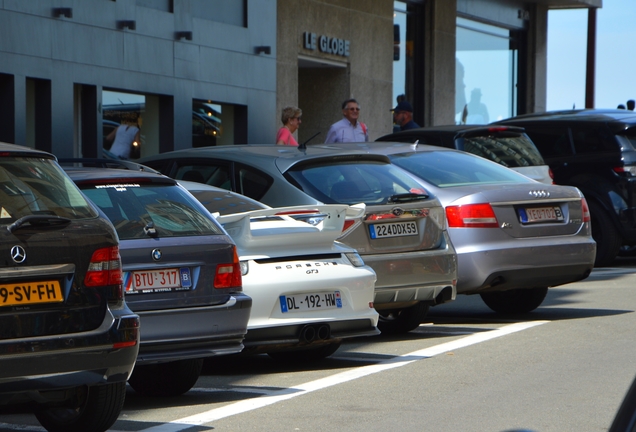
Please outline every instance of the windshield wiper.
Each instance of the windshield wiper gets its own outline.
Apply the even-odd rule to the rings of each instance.
[[[393,195],[388,198],[388,202],[393,203],[399,203],[410,202],[428,199],[430,195],[422,194],[408,193],[399,194]]]
[[[70,223],[71,219],[63,217],[51,215],[28,215],[22,217],[18,219],[10,225],[7,226],[7,231],[11,233],[26,224],[33,225],[64,225]]]

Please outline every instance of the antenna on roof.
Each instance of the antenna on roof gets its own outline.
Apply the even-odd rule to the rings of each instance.
[[[298,147],[299,150],[304,150],[308,147],[305,146],[313,139],[321,133],[320,131],[319,131],[307,140],[300,144]]]
[[[416,150],[418,146],[419,142],[419,139],[417,139],[413,144],[412,146],[414,150]]]

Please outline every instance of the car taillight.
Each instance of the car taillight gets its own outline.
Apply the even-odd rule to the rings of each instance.
[[[588,205],[585,198],[581,198],[582,210],[582,218],[583,222],[589,222],[591,221],[591,217]]]
[[[218,289],[235,288],[242,291],[242,280],[241,269],[236,247],[233,247],[233,263],[217,264],[216,274],[214,280],[214,288]]]
[[[458,228],[462,227],[473,228],[498,228],[498,223],[493,210],[490,204],[486,203],[482,204],[472,204],[446,207],[446,214],[449,228]]]
[[[122,275],[122,268],[118,245],[95,250],[91,258],[84,282],[85,286],[90,287],[94,287],[114,285],[121,285],[123,280]]]
[[[552,184],[556,184],[554,182],[554,177],[553,172],[551,168],[549,168],[548,173],[551,180],[552,180]]]

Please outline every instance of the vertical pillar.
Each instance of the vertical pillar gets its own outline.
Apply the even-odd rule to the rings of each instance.
[[[425,75],[424,101],[425,109],[423,126],[428,126],[454,123],[455,99],[455,69],[457,0],[430,0],[425,5],[425,42],[424,57],[429,63],[424,65]]]
[[[10,143],[15,143],[15,79],[13,75],[4,74],[0,74],[0,141]]]
[[[595,102],[595,69],[596,47],[596,35],[597,13],[597,8],[593,7],[588,9],[587,47],[586,70],[586,85],[585,108],[594,108]]]

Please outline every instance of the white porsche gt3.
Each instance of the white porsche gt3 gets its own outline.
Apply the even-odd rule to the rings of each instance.
[[[373,307],[375,272],[366,265],[355,250],[335,240],[347,230],[354,228],[364,215],[364,207],[341,205],[321,205],[272,208],[239,194],[200,183],[180,181],[219,221],[236,243],[243,276],[243,289],[253,300],[244,353],[267,353],[274,358],[290,360],[309,360],[323,358],[335,353],[344,338],[377,335],[378,314]]]

